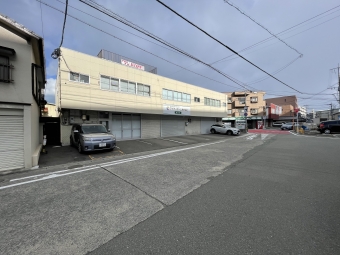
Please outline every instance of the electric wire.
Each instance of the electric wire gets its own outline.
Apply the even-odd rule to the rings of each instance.
[[[160,38],[154,35],[142,28],[125,19],[114,13],[108,9],[91,0],[88,0],[94,4],[93,6],[91,3],[86,2],[86,0],[80,0],[80,1],[110,17],[115,19],[120,22],[152,38],[157,41],[162,43],[175,50],[192,59],[193,59],[202,64],[217,72],[223,76],[237,84],[243,88],[247,90],[249,90],[244,83],[243,83],[239,81],[233,77],[221,71],[214,67],[182,50]]]
[[[66,23],[67,16],[68,4],[68,0],[66,0],[65,7],[64,18],[62,32],[61,41],[59,47],[52,52],[51,57],[54,59],[58,58],[59,56],[60,58],[60,47],[62,46],[64,38],[64,34]],[[41,4],[41,1],[40,2]]]
[[[127,33],[128,33],[141,39],[153,44],[168,50],[174,53],[179,54],[178,52],[162,45],[156,43],[152,41],[142,37],[138,35],[128,31],[113,24],[97,17],[79,9],[73,6],[69,5],[68,6],[68,7],[76,10],[91,17],[109,25]],[[65,4],[65,3],[59,0],[54,0],[63,4]]]
[[[276,34],[277,35],[279,35],[287,32],[290,30],[295,29],[299,26],[320,16],[324,14],[340,7],[340,5],[337,6],[332,8],[328,10],[310,18],[293,26],[282,31]],[[239,51],[239,52],[243,52],[248,50],[252,48],[264,43],[269,40],[273,39],[273,36],[271,36],[247,47]],[[234,53],[212,63],[210,64],[214,64],[222,61],[232,56],[234,56]],[[331,19],[326,21],[313,27],[312,28],[325,23],[329,21],[335,19],[333,18]],[[340,9],[324,16],[325,17],[336,12],[340,10]],[[297,34],[310,30],[308,29]],[[285,38],[283,39],[287,39],[293,37],[291,36],[291,37]],[[337,15],[335,18],[338,17]],[[323,18],[322,16],[321,18]]]
[[[41,19],[42,32],[43,38],[44,40],[44,29],[43,22],[43,18],[42,7],[41,2],[40,0],[40,5]]]
[[[236,87],[229,84],[224,83],[214,79],[208,77],[199,73],[193,71],[177,64],[170,61],[153,53],[146,50],[142,48],[124,40],[109,33],[90,24],[75,17],[69,14],[66,14],[70,17],[76,20],[93,28],[112,37],[125,43],[130,45],[131,46],[143,51],[149,54],[166,62],[181,68],[185,70],[212,81],[216,82],[220,84],[226,85],[226,86],[239,89],[239,87]],[[64,12],[44,2],[41,2],[45,5],[53,9],[62,13]]]
[[[247,62],[263,72],[282,84],[297,92],[301,94],[303,94],[304,93],[300,91],[289,85],[278,79],[261,68],[244,57],[231,48],[220,41],[190,21],[181,15],[165,4],[161,1],[159,0],[155,0],[184,20],[190,24],[195,27],[202,32],[223,46],[228,49],[235,54]],[[79,0],[82,1],[84,0]]]
[[[260,26],[268,32],[273,36],[282,42],[287,46],[299,54],[301,58],[304,55],[297,50],[296,49],[289,45],[284,41],[276,35],[274,34],[268,29],[258,22],[253,18],[247,14],[238,7],[236,6],[232,3],[227,0],[224,0],[224,2],[238,10],[240,13],[247,17],[255,23]]]

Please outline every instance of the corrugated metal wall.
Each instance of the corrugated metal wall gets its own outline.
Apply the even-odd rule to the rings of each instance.
[[[23,110],[16,110],[12,113],[16,115],[4,115],[0,110],[0,171],[3,171],[13,169],[17,169],[24,168],[24,129]]]
[[[161,125],[161,137],[176,136],[186,135],[185,134],[185,120],[183,116],[176,116],[168,115],[164,115],[162,116]]]

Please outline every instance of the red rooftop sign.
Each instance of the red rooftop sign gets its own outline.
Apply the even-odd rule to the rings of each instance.
[[[137,69],[145,71],[144,70],[144,66],[138,64],[122,59],[121,60],[121,64],[129,66]]]

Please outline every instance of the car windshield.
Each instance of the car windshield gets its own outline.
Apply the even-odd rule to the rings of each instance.
[[[285,123],[285,125],[292,125],[294,123],[291,122],[287,122],[289,123]]]
[[[92,133],[107,133],[107,131],[105,127],[101,125],[88,125],[86,126],[82,126],[82,129],[83,133],[87,134]]]

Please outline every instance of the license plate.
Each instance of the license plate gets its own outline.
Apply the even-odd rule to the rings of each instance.
[[[99,147],[106,147],[106,143],[99,143]]]

